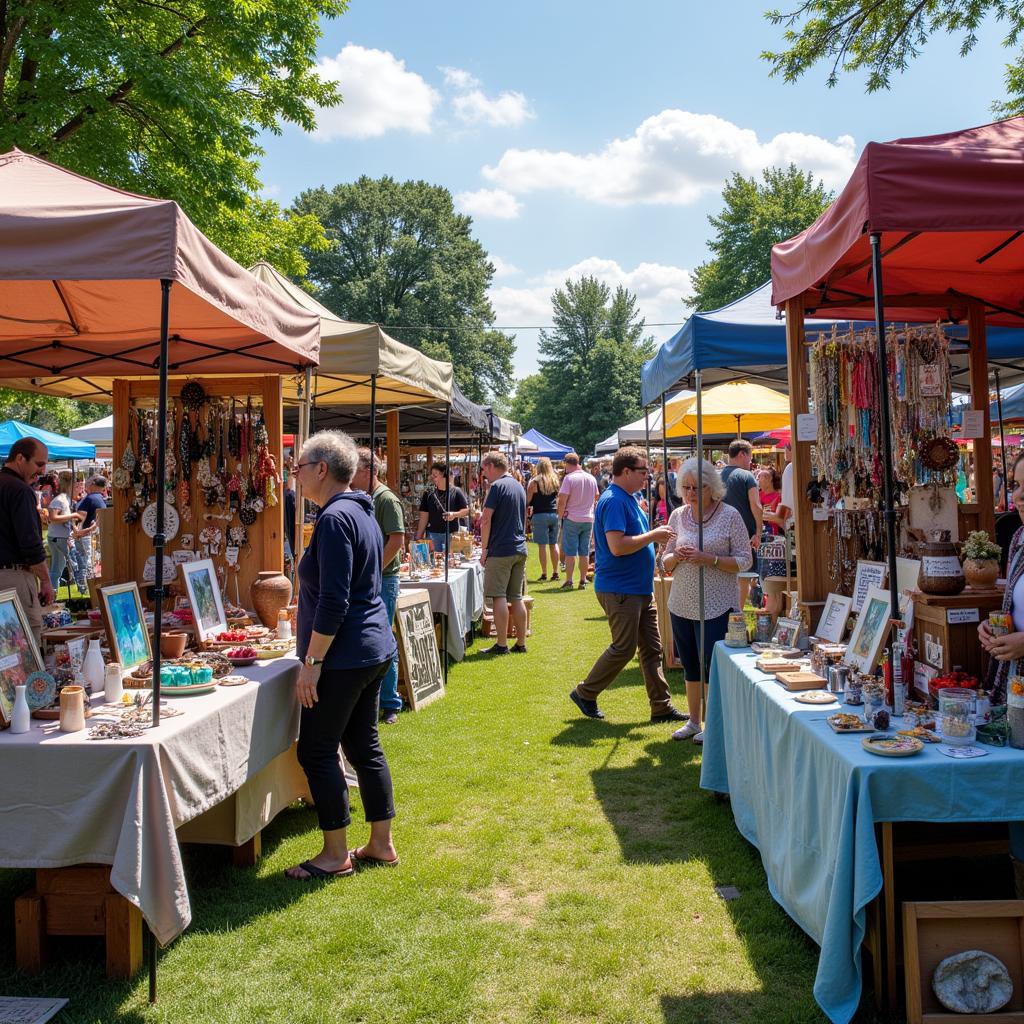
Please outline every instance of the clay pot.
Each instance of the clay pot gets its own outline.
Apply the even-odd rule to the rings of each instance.
[[[160,648],[161,654],[164,658],[175,659],[182,657],[188,640],[188,634],[184,632],[162,632],[160,639]]]
[[[932,540],[921,545],[920,555],[921,559],[918,582],[918,588],[922,593],[946,596],[958,595],[967,585],[955,546],[951,543],[949,531],[935,531]]]
[[[965,559],[963,563],[963,570],[968,586],[977,589],[992,589],[999,574],[999,564],[997,560],[991,559],[986,560],[970,559]]]
[[[254,609],[263,625],[267,627],[276,627],[280,611],[288,606],[291,600],[293,590],[291,581],[279,571],[264,571],[259,573],[251,585],[250,592]]]
[[[60,693],[60,710],[59,727],[61,731],[72,732],[84,729],[85,723],[85,692],[83,687],[78,685],[64,686]]]

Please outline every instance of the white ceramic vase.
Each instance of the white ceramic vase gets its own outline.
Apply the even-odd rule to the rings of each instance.
[[[15,689],[16,697],[13,709],[10,729],[11,733],[27,733],[30,729],[30,709],[27,701],[25,685],[17,685]]]
[[[120,663],[112,662],[105,665],[104,680],[104,698],[107,703],[114,703],[121,702],[123,695],[122,667]]]
[[[104,663],[100,648],[100,641],[92,638],[89,642],[88,649],[83,664],[82,672],[86,685],[87,692],[91,694],[97,694],[103,690],[105,682],[104,673]]]

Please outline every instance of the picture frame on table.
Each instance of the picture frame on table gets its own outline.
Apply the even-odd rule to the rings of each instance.
[[[195,625],[199,639],[204,640],[228,628],[226,615],[215,566],[212,558],[181,563],[180,568],[184,584],[193,613]]]
[[[771,641],[774,646],[790,648],[796,647],[802,628],[801,620],[780,616],[776,621]]]
[[[31,674],[44,671],[43,660],[17,593],[14,589],[0,590],[0,729],[10,726],[16,694],[15,686],[28,683]]]
[[[870,674],[874,671],[888,635],[891,616],[891,596],[889,590],[878,587],[871,587],[866,594],[863,605],[853,630],[843,662],[865,674]]]
[[[137,582],[126,583],[99,587],[100,602],[114,659],[126,671],[152,659],[152,647]]]
[[[846,633],[846,627],[852,604],[852,598],[847,596],[834,593],[829,593],[814,635],[820,639],[833,643],[842,643]]]
[[[860,613],[869,590],[873,588],[880,588],[886,585],[888,574],[888,568],[887,563],[863,560],[858,560],[856,566],[856,573],[852,599],[852,612]]]

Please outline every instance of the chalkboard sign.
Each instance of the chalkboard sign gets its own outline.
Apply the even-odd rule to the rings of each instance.
[[[400,656],[400,678],[411,707],[415,710],[444,695],[444,680],[439,656],[429,595],[426,590],[415,589],[401,591],[397,604],[395,624]]]

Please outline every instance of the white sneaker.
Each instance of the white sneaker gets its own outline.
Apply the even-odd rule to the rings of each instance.
[[[672,739],[680,741],[690,739],[701,734],[701,728],[692,722],[688,722],[682,727],[673,732]]]
[[[697,745],[703,745],[704,740],[703,729],[695,735],[693,739],[693,743]]]

